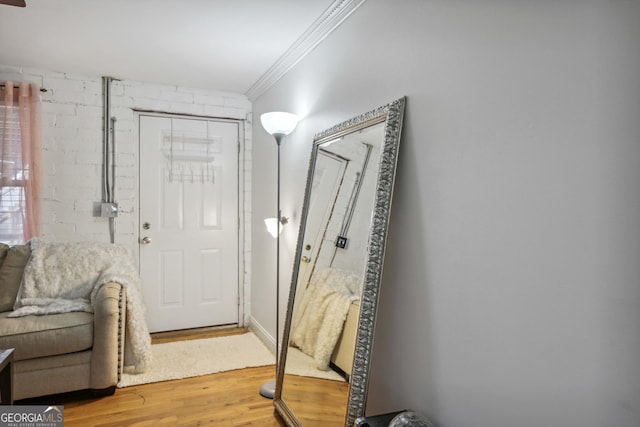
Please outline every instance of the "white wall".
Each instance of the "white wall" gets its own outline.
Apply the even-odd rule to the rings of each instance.
[[[42,96],[43,155],[44,169],[42,232],[44,237],[58,241],[109,241],[108,219],[93,216],[94,204],[102,199],[102,81],[100,76],[89,76],[7,65],[0,65],[0,80],[36,82],[48,90]],[[251,103],[244,94],[206,90],[125,80],[112,82],[111,114],[116,117],[116,197],[120,210],[116,223],[116,243],[131,246],[136,254],[138,247],[138,174],[139,170],[138,137],[134,109],[200,116],[229,118],[242,120],[244,124],[244,148],[241,157],[240,173],[246,183],[243,214],[246,233],[243,245],[246,263],[250,264],[251,188]],[[249,293],[250,271],[246,267],[244,274],[245,292]]]
[[[297,219],[283,231],[282,282],[288,285],[312,134],[406,94],[408,99],[375,341],[367,412],[371,414],[413,407],[443,427],[605,426],[636,427],[640,424],[640,149],[639,137],[640,3],[629,1],[421,0],[397,2],[370,0],[254,104],[255,118],[264,111],[287,110],[307,116],[283,144],[283,210]],[[268,330],[274,324],[273,241],[258,223],[275,208],[275,144],[255,120],[254,127],[253,236],[253,317]]]

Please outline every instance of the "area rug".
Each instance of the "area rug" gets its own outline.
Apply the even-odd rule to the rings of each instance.
[[[123,387],[198,376],[244,368],[269,365],[275,363],[275,357],[255,334],[249,332],[243,334],[212,338],[191,340],[157,344],[152,345],[153,360],[150,368],[144,374],[123,374],[118,386]]]
[[[316,363],[312,357],[307,355],[294,347],[289,347],[287,351],[287,361],[285,367],[285,373],[293,375],[313,377],[338,381],[345,382],[345,379],[340,375],[331,369],[324,371],[321,370],[316,367]]]

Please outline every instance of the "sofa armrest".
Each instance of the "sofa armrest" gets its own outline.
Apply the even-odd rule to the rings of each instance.
[[[90,387],[95,390],[103,390],[114,386],[118,383],[123,367],[124,358],[123,354],[126,296],[122,286],[117,283],[112,282],[102,285],[98,291],[94,301],[94,340],[92,350]]]

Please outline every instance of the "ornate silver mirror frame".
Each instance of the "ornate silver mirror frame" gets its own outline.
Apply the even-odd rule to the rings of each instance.
[[[352,426],[356,418],[363,416],[366,402],[369,371],[379,291],[381,281],[388,226],[405,103],[405,97],[339,124],[315,136],[310,160],[294,265],[279,362],[274,404],[278,413],[289,426],[304,426],[304,419],[283,397],[283,388],[288,351],[292,329],[292,322],[296,292],[301,266],[311,191],[320,146],[377,125],[382,127],[382,139],[377,160],[377,181],[375,185],[375,194],[371,196],[373,207],[371,214],[370,231],[366,241],[366,253],[362,279],[362,290],[351,371],[348,377],[348,395],[344,417],[344,426]],[[309,402],[310,407],[318,403]],[[325,408],[329,412],[334,408]],[[298,408],[305,406],[303,402]]]

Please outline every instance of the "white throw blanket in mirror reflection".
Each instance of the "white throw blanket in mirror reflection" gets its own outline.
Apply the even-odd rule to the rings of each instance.
[[[106,283],[113,282],[121,284],[125,290],[126,298],[125,369],[132,373],[145,371],[151,362],[151,340],[146,321],[144,304],[142,299],[139,276],[130,251],[126,247],[114,244],[87,242],[50,242],[40,238],[34,238],[29,242],[31,249],[31,257],[25,269],[22,282],[11,317],[72,312],[77,311],[93,312],[93,302],[99,288]]]
[[[355,293],[362,287],[362,277],[346,271],[330,268],[326,268],[314,273],[306,290],[300,293],[296,301],[291,328],[290,345],[297,347],[302,351],[313,358],[318,369],[328,370],[331,356],[342,331],[349,307],[352,302],[360,299],[360,293]]]

